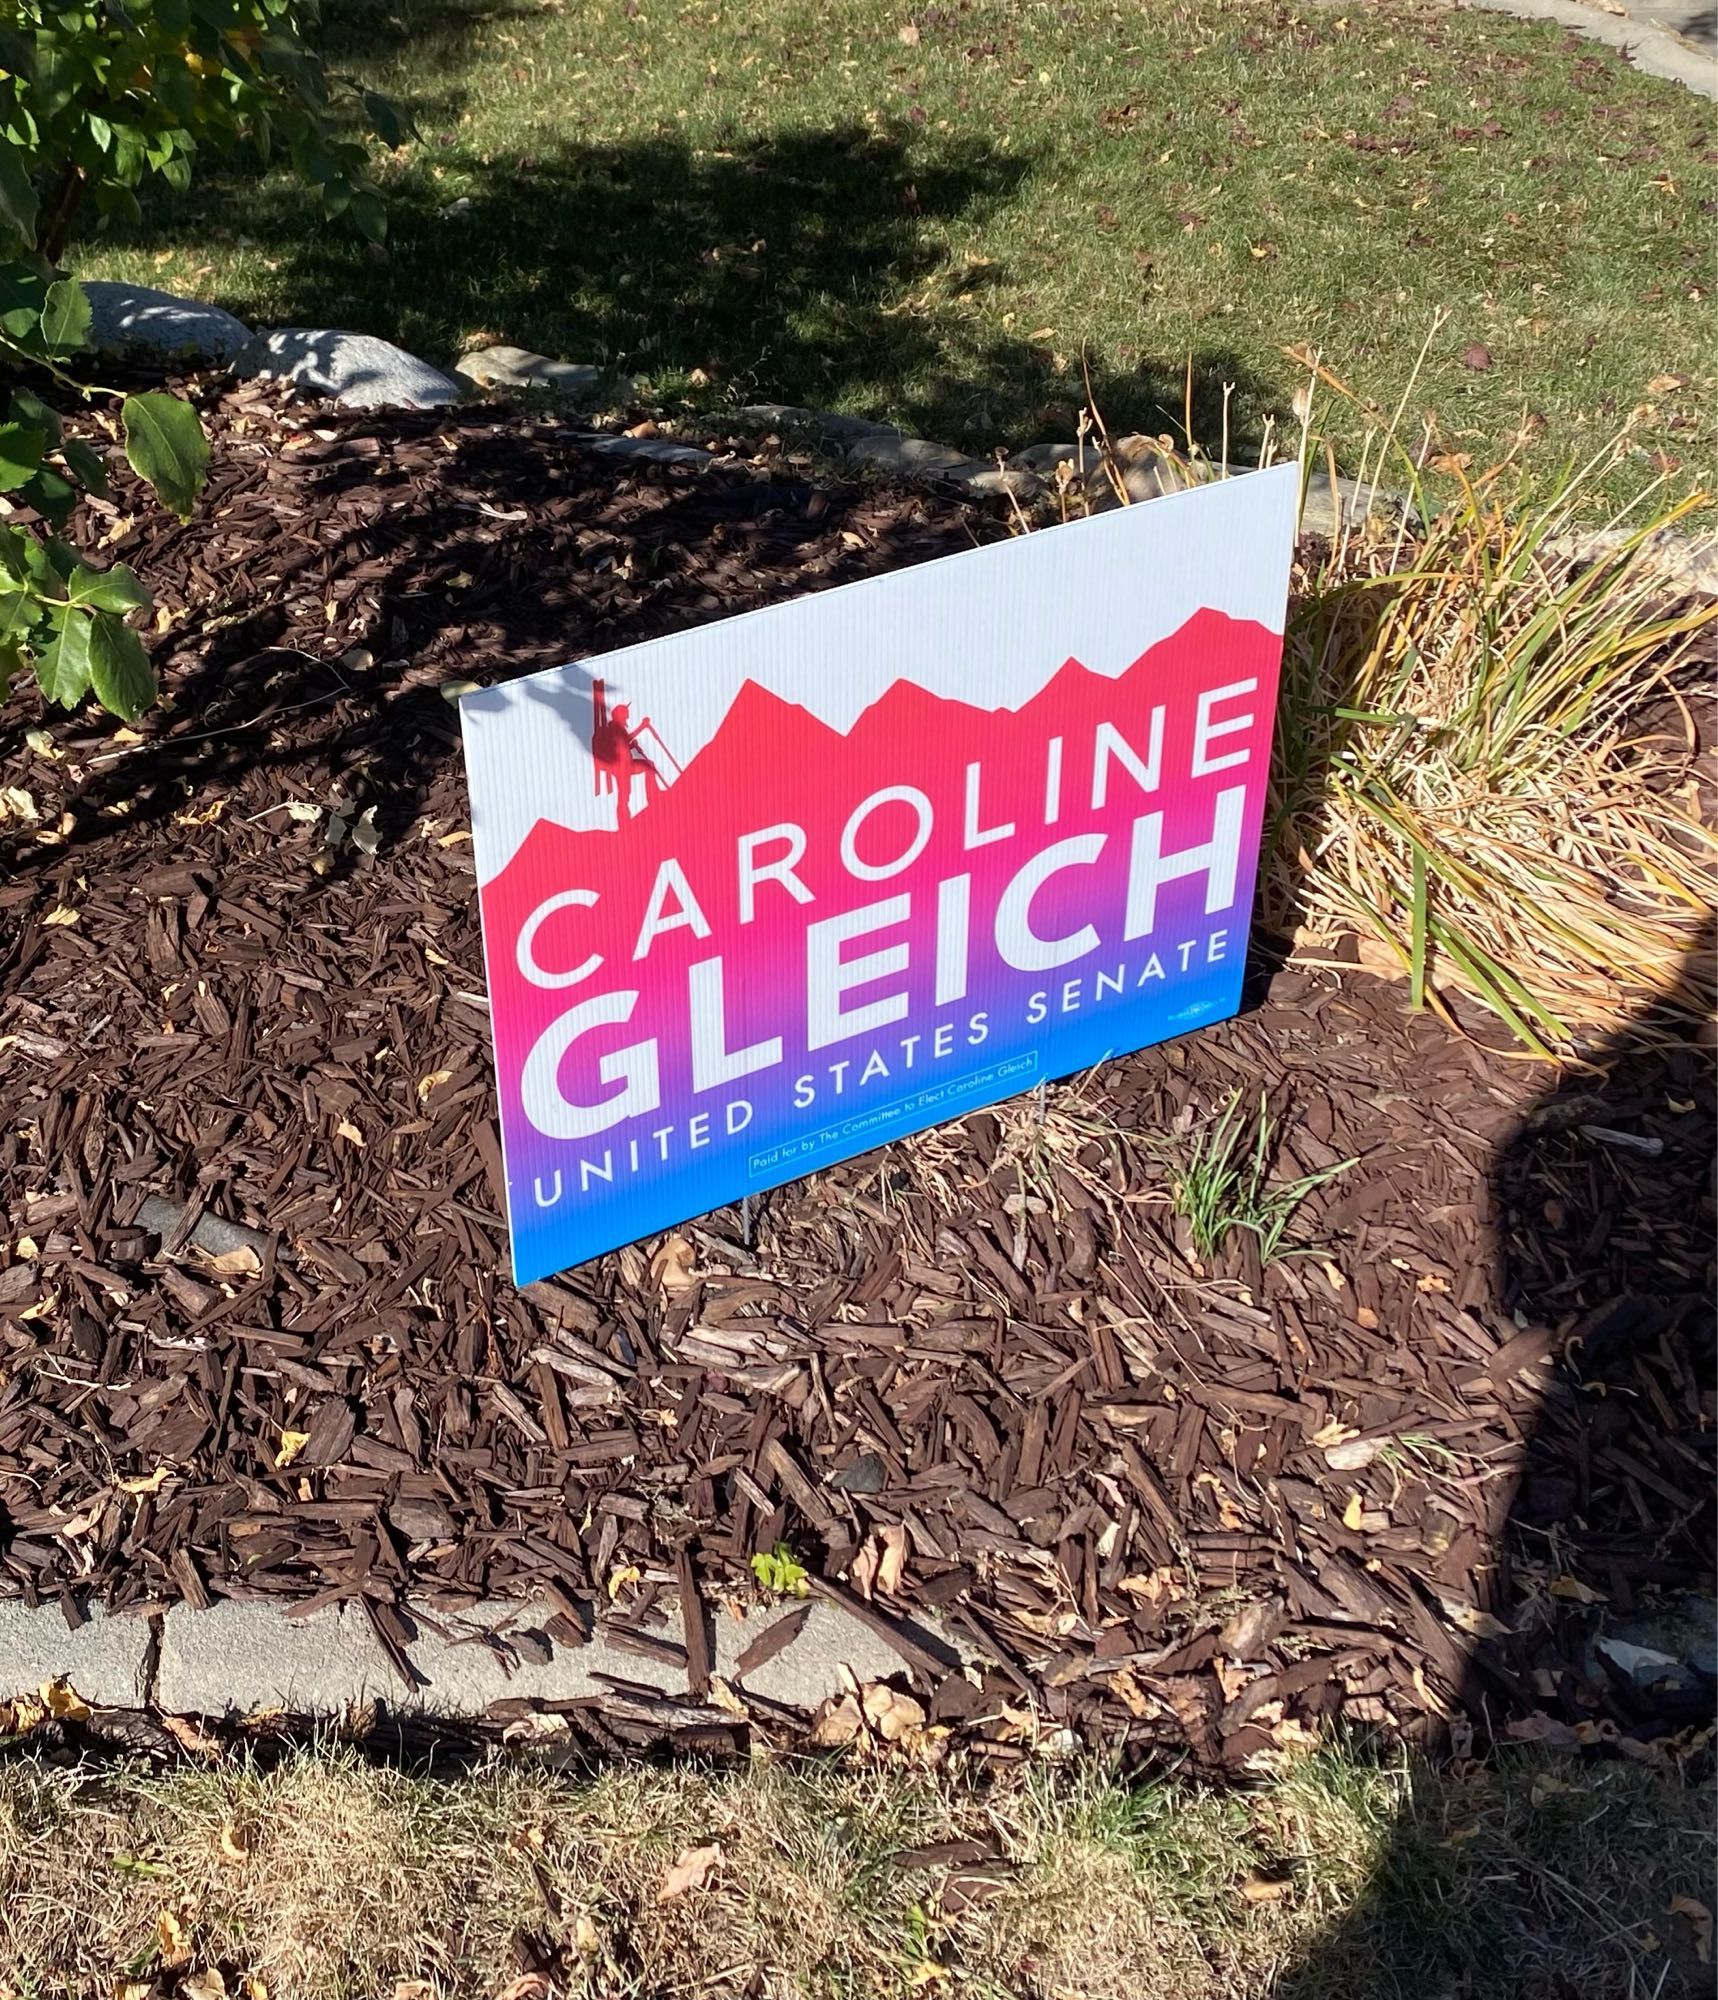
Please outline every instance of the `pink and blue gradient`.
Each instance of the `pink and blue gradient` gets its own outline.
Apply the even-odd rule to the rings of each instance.
[[[1018,711],[984,711],[898,681],[843,735],[750,682],[683,776],[615,831],[571,832],[543,821],[481,896],[516,1280],[524,1284],[686,1218],[1103,1060],[1229,1016],[1238,1003],[1263,811],[1281,638],[1263,627],[1205,610],[1112,680],[1069,661]],[[619,1093],[598,1068],[604,1056],[656,1042],[659,1103],[586,1139],[549,1138],[527,1117],[522,1080],[530,1050],[571,1006],[622,990],[638,994],[628,1020],[591,1028],[571,1043],[553,1074],[566,1101],[590,1107]],[[906,915],[843,945],[843,961],[892,950],[898,967],[839,996],[843,1012],[905,996],[905,1016],[816,1049],[807,1046],[807,927],[903,896]],[[1243,788],[1234,890],[1209,914],[1204,873],[1165,882],[1147,936],[1123,937],[1136,820],[1161,812],[1160,849],[1169,856],[1211,841],[1220,796]],[[913,787],[935,808],[931,833],[916,861],[887,880],[857,880],[841,859],[842,832],[859,802],[886,787]],[[1020,970],[1001,956],[993,917],[1009,882],[1045,848],[1082,837],[1102,837],[1099,852],[1047,875],[1028,901],[1031,931],[1043,941],[1095,930],[1097,945],[1051,970]],[[693,1088],[689,972],[721,958],[728,1052],[780,1037],[780,1061],[699,1092]],[[795,873],[811,901],[768,879],[757,885],[752,920],[742,921],[737,853],[741,836],[790,823],[806,835]],[[937,1003],[939,883],[970,876],[965,993]],[[657,933],[642,961],[634,955],[662,862],[678,861],[708,934],[687,923]],[[1094,744],[1105,722],[1143,759],[1163,708],[1159,784],[1149,792],[1112,756],[1103,806],[1092,807]],[[859,862],[882,867],[904,851],[919,825],[917,808],[899,800],[879,806],[854,838]],[[575,887],[596,895],[538,923],[531,958],[549,974],[602,960],[578,983],[547,989],[521,974],[519,931],[545,900]],[[1208,720],[1251,722],[1207,739],[1208,772],[1193,775],[1199,695],[1250,680],[1254,690],[1218,703]],[[1062,739],[1058,811],[1047,826],[1049,743]],[[968,770],[980,765],[976,823],[968,829]],[[966,838],[1012,824],[1012,834],[968,847]],[[760,850],[765,861],[787,852],[780,840]]]

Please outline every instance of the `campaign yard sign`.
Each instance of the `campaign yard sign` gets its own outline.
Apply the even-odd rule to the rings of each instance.
[[[706,1210],[1231,1013],[1238,1003],[1264,800],[1298,491],[1292,464],[1078,521],[467,694],[462,703],[515,1276],[523,1284]]]

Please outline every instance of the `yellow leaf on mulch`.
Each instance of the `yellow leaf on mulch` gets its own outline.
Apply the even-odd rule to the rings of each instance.
[[[77,924],[80,919],[78,910],[61,904],[48,913],[42,920],[44,926],[63,926],[67,927]]]
[[[145,1477],[120,1480],[118,1484],[120,1492],[135,1495],[154,1494],[159,1492],[164,1483],[172,1474],[173,1468],[164,1463],[156,1466],[153,1472]]]
[[[309,1442],[309,1433],[290,1429],[283,1429],[274,1462],[277,1469],[285,1469],[294,1463]]]

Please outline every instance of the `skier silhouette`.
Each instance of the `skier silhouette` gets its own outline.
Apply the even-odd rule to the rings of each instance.
[[[593,680],[593,720],[591,744],[596,795],[604,797],[612,786],[617,796],[620,819],[630,818],[633,782],[641,773],[645,779],[645,803],[653,790],[664,790],[665,779],[641,744],[647,733],[655,733],[648,717],[631,727],[629,705],[620,702],[610,711],[604,681]]]

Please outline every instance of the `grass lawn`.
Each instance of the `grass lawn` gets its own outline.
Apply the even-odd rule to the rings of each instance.
[[[1408,412],[1434,423],[1440,448],[1484,461],[1525,428],[1542,464],[1594,446],[1643,403],[1638,446],[1611,491],[1705,472],[1714,381],[1707,297],[1718,131],[1714,107],[1550,26],[1396,0],[1354,7],[1247,0],[1118,5],[1101,0],[839,0],[350,0],[333,10],[331,57],[411,106],[421,134],[390,163],[391,248],[371,254],[285,181],[202,178],[188,197],[157,200],[141,231],[73,246],[76,268],[212,296],[250,318],[379,331],[444,362],[482,338],[633,369],[657,397],[702,408],[766,397],[885,417],[937,439],[983,448],[1070,436],[1085,366],[1111,428],[1180,431],[1191,363],[1196,428],[1215,450],[1226,382],[1237,449],[1255,442],[1268,412],[1284,421],[1301,372],[1280,350],[1302,340],[1383,405],[1394,404],[1437,308],[1449,311]],[[1336,444],[1352,460],[1361,420],[1350,417]]]
[[[1529,2000],[1671,2000],[1709,1990],[1711,1794],[1633,1764],[1507,1759],[1497,1768],[1441,1777],[1325,1750],[1248,1790],[1216,1795],[1175,1779],[1130,1790],[1089,1770],[1036,1768],[982,1789],[912,1769],[766,1761],[728,1772],[632,1766],[581,1780],[508,1764],[460,1780],[411,1777],[333,1751],[294,1757],[268,1774],[234,1761],[165,1775],[137,1767],[67,1769],[23,1755],[0,1767],[0,1995],[181,2000],[610,2000],[679,1995],[858,2000],[918,1994],[1014,2000],[1390,2000],[1402,1995]],[[995,1857],[987,1890],[960,1908],[933,1856],[913,1866],[910,1850],[956,1840]],[[673,1892],[675,1863],[712,1847],[687,1874],[700,1884]]]

